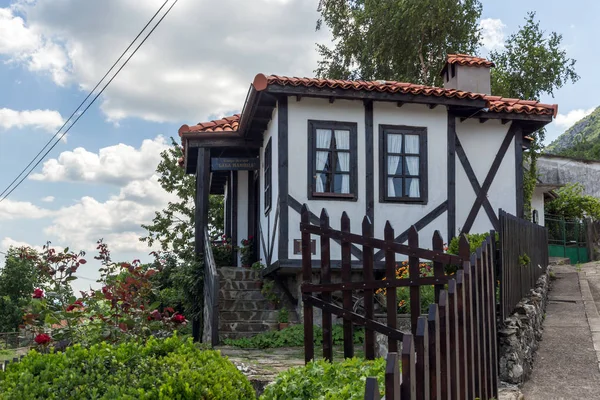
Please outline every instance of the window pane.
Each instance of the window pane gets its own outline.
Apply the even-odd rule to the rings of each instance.
[[[338,193],[349,194],[350,192],[350,176],[346,174],[336,174],[335,176],[334,193]]]
[[[329,171],[331,167],[330,164],[329,155],[330,157],[330,152],[317,151],[316,154],[316,170],[319,171]]]
[[[316,147],[319,148],[323,148],[327,149],[330,148],[331,140],[331,130],[327,129],[317,129],[316,132]]]
[[[315,191],[321,193],[323,193],[329,190],[330,185],[329,184],[329,174],[325,173],[317,173],[316,176],[316,182]]]
[[[408,154],[419,154],[419,136],[417,135],[405,135],[405,148],[404,152]]]
[[[402,153],[402,135],[400,134],[388,134],[387,137],[387,152],[390,153]]]
[[[388,174],[391,175],[402,175],[402,163],[401,161],[402,157],[400,156],[388,156]]]
[[[403,195],[402,184],[402,178],[388,178],[388,197],[402,197]]]
[[[335,132],[336,146],[337,149],[350,150],[350,132],[347,130],[336,130]]]
[[[420,196],[420,179],[416,178],[407,178],[405,179],[406,183],[406,195],[411,198],[419,198]]]
[[[405,162],[405,175],[419,175],[419,157],[409,156],[408,156],[404,158]]]
[[[337,160],[336,171],[343,172],[349,172],[350,170],[350,153],[344,152],[337,152]]]

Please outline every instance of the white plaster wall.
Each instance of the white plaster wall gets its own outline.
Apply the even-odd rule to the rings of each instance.
[[[535,188],[534,192],[532,195],[531,203],[531,207],[532,211],[537,209],[538,215],[538,224],[545,227],[545,218],[544,213],[545,209],[544,198],[544,194],[543,190],[539,188]]]
[[[237,171],[238,177],[237,206],[237,241],[236,246],[240,246],[242,239],[246,239],[249,235],[248,230],[248,181],[248,171]],[[238,253],[238,266],[241,266],[239,251]]]
[[[352,223],[351,230],[357,233],[361,233],[361,223],[366,211],[365,186],[365,127],[364,106],[362,101],[340,100],[331,103],[326,99],[303,98],[298,102],[295,97],[288,97],[288,106],[289,184],[289,194],[302,204],[308,202],[310,211],[319,216],[322,208],[326,208],[333,228],[340,229],[340,219],[344,210],[348,213]],[[315,120],[349,122],[357,124],[358,195],[357,201],[323,200],[308,200],[307,196],[308,138],[308,120]],[[290,208],[289,213],[289,240],[288,253],[290,259],[300,259],[301,255],[293,255],[293,240],[301,238],[299,226],[300,222],[300,214]],[[341,259],[340,246],[332,241],[331,252],[331,259]],[[314,259],[320,258],[320,250],[317,242],[317,254]]]
[[[267,263],[268,256],[264,250],[268,251],[271,241],[271,237],[276,234],[279,226],[275,227],[275,217],[278,199],[278,178],[279,174],[278,165],[278,155],[277,151],[278,145],[278,111],[277,107],[273,112],[272,118],[264,134],[263,141],[263,145],[260,151],[260,195],[260,225],[262,232],[260,236],[261,243],[259,244],[260,250],[260,257],[263,263]],[[272,196],[271,203],[271,209],[265,214],[264,183],[264,152],[269,139],[272,139],[271,143],[272,165],[271,173],[272,177],[271,182],[272,182],[271,191]],[[275,242],[271,262],[277,261],[277,242]]]
[[[457,134],[478,180],[482,186],[496,155],[508,131],[510,124],[502,125],[500,121],[489,120],[482,125],[477,118],[463,121],[457,120],[456,126]],[[510,144],[488,192],[488,198],[492,207],[497,214],[500,208],[511,214],[516,215],[516,186],[515,163],[515,144],[513,139]],[[457,155],[456,160],[456,226],[458,235],[465,222],[475,200],[474,190]],[[493,228],[482,205],[470,231],[472,233],[479,233],[486,232]]]
[[[374,171],[375,227],[374,231],[376,237],[382,237],[386,221],[389,220],[397,236],[441,204],[447,200],[447,112],[445,107],[438,107],[432,110],[425,105],[406,104],[399,108],[394,102],[374,102],[374,154],[375,164]],[[385,162],[384,156],[379,154],[379,127],[381,125],[403,125],[427,128],[428,186],[428,203],[424,204],[379,203],[379,183],[380,179],[379,162]],[[443,237],[447,237],[447,213],[444,212],[427,226],[419,232],[420,247],[431,248],[433,232],[439,230]]]

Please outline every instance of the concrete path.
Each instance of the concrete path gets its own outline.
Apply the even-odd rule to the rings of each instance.
[[[595,350],[600,350],[600,340],[595,347],[590,326],[598,329],[598,339],[600,339],[600,320],[587,277],[593,275],[597,282],[600,294],[600,265],[591,263],[580,267],[568,266],[553,266],[556,278],[553,282],[547,307],[543,334],[539,349],[536,355],[531,378],[523,387],[522,391],[526,400],[543,400],[600,399],[600,379],[599,358]],[[600,302],[600,296],[596,300]]]

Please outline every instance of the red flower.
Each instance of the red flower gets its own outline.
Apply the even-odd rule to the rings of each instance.
[[[68,312],[72,311],[76,308],[81,307],[83,307],[83,304],[81,300],[77,300],[72,304],[67,307],[66,311]]]
[[[44,297],[44,293],[42,289],[38,288],[34,289],[34,292],[32,296],[33,298],[40,299]]]
[[[38,334],[34,339],[35,342],[40,345],[44,345],[48,344],[51,340],[51,338],[49,335],[45,334]]]
[[[148,320],[159,320],[161,319],[161,315],[159,311],[157,310],[153,310],[148,317]]]
[[[176,323],[184,323],[186,320],[185,316],[184,316],[180,314],[176,314],[172,316],[171,320]]]

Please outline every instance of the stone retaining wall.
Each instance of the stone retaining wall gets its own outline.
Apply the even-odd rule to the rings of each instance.
[[[499,352],[498,356],[499,362],[499,376],[501,381],[512,384],[521,384],[529,378],[532,369],[533,359],[542,335],[542,327],[548,295],[549,285],[549,270],[539,278],[535,288],[530,291],[530,295],[519,302],[512,315],[505,320],[498,328]]]

